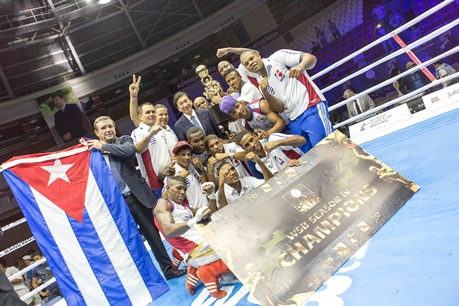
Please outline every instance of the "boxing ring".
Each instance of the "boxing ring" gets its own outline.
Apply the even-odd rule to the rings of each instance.
[[[459,279],[459,229],[459,206],[455,203],[459,196],[459,163],[457,137],[449,135],[459,127],[459,97],[454,102],[450,101],[411,115],[409,119],[391,124],[384,129],[359,137],[351,138],[363,148],[394,169],[421,186],[421,190],[398,212],[340,269],[303,305],[310,306],[331,306],[350,305],[354,306],[385,305],[458,305],[459,295],[456,284]],[[454,4],[453,0],[441,3],[397,29],[339,61],[312,77],[317,79],[367,50],[389,39],[395,39],[402,48],[321,90],[326,92],[402,54],[407,54],[417,66],[330,107],[330,112],[359,97],[366,95],[392,83],[402,77],[421,69],[428,75],[426,67],[443,58],[459,51],[459,45],[422,63],[411,50],[451,29],[459,24],[459,18],[408,45],[404,44],[398,34],[445,7]],[[203,285],[194,297],[188,294],[181,279],[169,281],[172,290],[150,305],[220,305],[259,305],[240,283],[232,283],[221,286],[231,294],[218,301],[208,295]],[[407,108],[403,101],[418,96],[428,89],[437,86],[447,80],[459,77],[457,73],[439,80],[430,75],[431,83],[410,93],[378,106],[357,116],[336,124],[335,128],[352,124],[359,119],[401,103],[397,108]],[[459,93],[459,83],[444,91]],[[426,98],[432,98],[434,92]]]
[[[310,306],[331,306],[350,305],[355,306],[382,305],[434,305],[451,306],[459,304],[459,291],[456,284],[459,279],[459,205],[455,202],[459,197],[459,176],[458,137],[451,132],[459,128],[459,98],[450,99],[456,93],[459,97],[459,83],[448,89],[443,89],[444,94],[433,97],[434,93],[423,99],[427,104],[437,98],[439,103],[406,119],[362,136],[350,137],[358,144],[373,155],[420,186],[421,190],[399,211],[342,267],[303,305]],[[420,61],[411,50],[459,25],[459,18],[441,27],[407,46],[397,35],[448,5],[454,5],[454,0],[447,0],[434,7],[397,29],[335,63],[311,78],[317,79],[369,49],[389,39],[395,39],[402,48],[322,89],[326,92],[402,54],[407,54],[417,66],[330,107],[330,112],[359,97],[366,95],[392,83],[402,77],[421,69],[433,81],[423,87],[335,125],[335,128],[351,125],[361,118],[402,103],[389,111],[406,108],[404,101],[448,80],[459,77],[459,72],[437,81],[425,68],[440,59],[459,52],[459,45],[429,60]],[[168,281],[171,290],[149,305],[154,306],[179,305],[207,306],[230,305],[260,305],[239,281],[229,280],[221,287],[229,293],[223,300],[216,300],[210,296],[202,283],[198,284],[196,295],[191,296],[185,288],[185,277]],[[169,252],[172,247],[164,240]],[[158,268],[156,261],[150,250],[150,255]],[[56,305],[66,305],[62,299]],[[448,98],[448,91],[453,93]]]

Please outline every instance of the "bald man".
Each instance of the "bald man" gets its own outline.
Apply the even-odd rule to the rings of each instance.
[[[196,97],[193,103],[195,109],[198,110],[209,110],[210,106],[209,107],[209,102],[203,97]]]

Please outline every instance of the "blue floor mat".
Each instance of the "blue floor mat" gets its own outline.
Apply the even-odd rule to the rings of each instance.
[[[421,186],[421,190],[384,226],[377,232],[373,238],[320,288],[305,305],[310,306],[339,306],[343,305],[360,306],[403,306],[424,305],[459,306],[459,290],[457,286],[459,279],[459,203],[459,138],[455,131],[459,130],[459,109],[449,112],[361,145],[366,150],[400,173]],[[217,301],[210,297],[201,283],[195,296],[190,296],[185,287],[185,277],[168,281],[171,290],[149,305],[155,306],[182,305],[202,306],[233,305],[259,305],[241,284],[226,285],[226,290],[231,292],[225,300]]]

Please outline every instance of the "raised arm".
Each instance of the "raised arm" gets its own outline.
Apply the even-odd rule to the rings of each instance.
[[[105,144],[98,140],[93,140],[87,141],[91,149],[94,148],[100,150],[104,154],[118,157],[123,158],[129,158],[134,156],[136,151],[132,138],[129,136],[125,135],[120,137],[120,141],[118,143],[110,144]]]
[[[246,48],[239,48],[231,47],[227,47],[225,48],[221,48],[217,49],[216,57],[220,58],[228,54],[228,53],[239,54],[239,55],[246,51],[257,51],[252,49]]]
[[[141,79],[140,75],[136,81],[136,78],[134,74],[133,76],[133,83],[129,86],[130,98],[130,102],[129,107],[130,117],[136,127],[140,126],[140,121],[138,111],[138,99],[139,87]]]
[[[147,134],[141,140],[135,144],[135,148],[137,153],[141,154],[147,150],[150,143],[151,139],[155,135],[160,131],[161,131],[162,127],[157,125],[153,125],[155,126],[151,127]]]
[[[223,166],[220,170],[219,175],[218,202],[220,209],[228,205],[228,203],[225,192],[224,183],[224,177],[228,174],[224,172],[226,171],[225,170]]]
[[[286,123],[284,119],[276,112],[272,111],[270,107],[268,102],[264,99],[263,98],[260,102],[260,107],[262,112],[265,113],[268,118],[274,125],[271,129],[267,131],[268,135],[268,136],[274,133],[278,133],[283,131],[282,130],[286,127]]]
[[[263,177],[265,181],[266,181],[273,177],[273,175],[272,173],[267,166],[263,163],[258,155],[252,152],[248,152],[250,153],[247,153],[246,158],[253,161],[259,166],[262,171]]]
[[[276,97],[269,92],[268,85],[269,87],[268,79],[269,78],[265,77],[259,82],[260,89],[271,110],[278,113],[282,113],[284,110],[284,104],[282,100],[277,97]]]
[[[306,143],[306,139],[304,137],[297,135],[292,135],[292,136],[272,141],[265,144],[264,149],[266,152],[270,152],[275,149],[279,147],[284,146],[298,147],[303,145]]]
[[[309,53],[302,53],[300,63],[296,66],[291,68],[288,74],[289,78],[297,78],[302,74],[304,70],[308,70],[313,68],[317,62],[317,58],[313,55]]]

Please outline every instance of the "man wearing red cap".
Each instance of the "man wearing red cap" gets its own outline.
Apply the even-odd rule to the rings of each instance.
[[[201,184],[207,182],[207,176],[205,170],[200,174],[192,164],[192,147],[187,141],[178,141],[173,150],[176,160],[174,167],[175,171],[174,175],[182,177],[186,180],[187,185],[187,189],[185,202],[190,208],[197,209],[201,207],[206,207],[210,204],[207,198],[202,192]],[[167,182],[168,178],[164,181]]]

